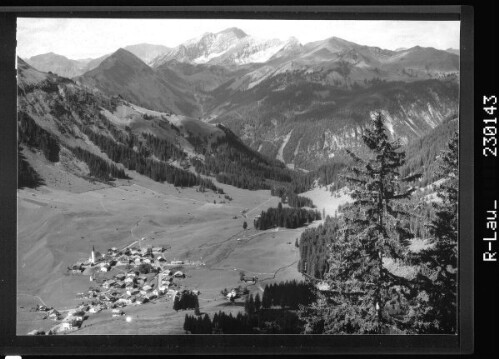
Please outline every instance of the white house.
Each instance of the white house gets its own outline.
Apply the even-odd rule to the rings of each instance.
[[[228,296],[226,296],[228,300],[235,299],[239,297],[235,290],[233,289],[226,295]]]

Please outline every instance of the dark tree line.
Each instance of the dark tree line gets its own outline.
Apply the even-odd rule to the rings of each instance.
[[[271,189],[271,195],[274,196],[280,197],[282,203],[287,203],[291,207],[299,208],[304,207],[308,207],[315,208],[312,200],[306,197],[299,196],[293,192],[289,186],[281,185],[274,185]]]
[[[254,227],[260,230],[264,230],[275,227],[296,228],[300,227],[315,220],[320,220],[321,216],[320,212],[316,210],[308,210],[301,208],[283,208],[280,202],[277,208],[268,208],[267,211],[262,211],[259,217],[254,220]]]
[[[212,328],[213,324],[207,313],[203,316],[191,316],[187,314],[185,316],[183,328],[186,332],[190,332],[192,334],[212,334]]]
[[[121,178],[125,179],[129,178],[125,173],[124,169],[117,166],[113,163],[110,163],[102,158],[86,150],[79,147],[69,147],[70,151],[80,160],[84,162],[89,166],[90,176],[106,181],[111,180],[115,178]]]
[[[147,146],[142,146],[136,151],[128,146],[117,142],[113,139],[107,136],[96,133],[90,130],[84,131],[90,139],[94,143],[115,162],[121,163],[130,170],[134,170],[158,182],[168,182],[175,186],[190,187],[197,185],[203,186],[203,188],[208,188],[219,193],[223,193],[223,191],[215,186],[211,180],[203,178],[185,170],[173,166],[161,161],[157,161],[150,158],[150,151]]]
[[[21,111],[18,116],[19,120],[19,141],[28,146],[41,149],[47,159],[53,162],[59,161],[60,144],[57,138],[42,128],[28,115]],[[68,147],[73,154],[79,159],[87,164],[89,168],[91,176],[104,180],[110,180],[114,178],[128,178],[123,169],[113,164],[90,152],[79,147]],[[23,157],[20,158],[20,173],[23,178],[29,173],[24,163]]]
[[[303,324],[294,311],[301,305],[309,305],[315,298],[313,288],[309,283],[292,281],[290,282],[278,283],[265,287],[262,300],[258,293],[254,296],[251,294],[246,297],[244,306],[245,310],[244,314],[240,312],[234,317],[231,313],[227,314],[221,311],[214,314],[212,321],[208,315],[195,317],[186,314],[184,322],[184,331],[194,334],[299,334],[303,329]]]
[[[22,188],[26,187],[31,188],[35,188],[39,186],[44,184],[43,180],[40,176],[31,166],[26,159],[24,155],[21,151],[21,146],[18,146],[18,188]]]
[[[265,309],[278,306],[282,309],[289,309],[293,310],[298,309],[299,305],[308,305],[316,299],[313,286],[307,282],[292,280],[294,281],[289,281],[271,284],[266,286],[263,293],[260,307]]]
[[[433,203],[435,213],[429,226],[431,246],[412,256],[411,261],[420,268],[416,279],[417,287],[421,294],[418,298],[418,310],[415,324],[420,332],[446,334],[456,332],[458,319],[457,312],[458,240],[458,200],[459,196],[458,163],[459,137],[456,131],[447,144],[447,149],[442,152],[438,162],[438,175],[446,181],[438,189],[438,196],[442,202]]]
[[[214,315],[213,319],[212,321],[206,313],[203,317],[186,315],[183,328],[186,332],[190,332],[192,334],[255,334],[257,333],[251,325],[249,320],[249,316],[240,312],[235,316],[220,311]]]
[[[143,133],[142,136],[145,140],[147,146],[151,151],[158,159],[162,161],[175,160],[184,160],[187,156],[185,152],[175,144],[167,140],[159,138],[151,134]]]
[[[185,290],[179,294],[176,295],[174,299],[173,309],[176,311],[181,310],[190,309],[194,309],[199,306],[198,296],[192,292],[190,291]]]
[[[328,261],[329,257],[329,251],[328,246],[332,244],[339,237],[339,223],[338,219],[327,216],[324,223],[315,228],[306,229],[302,234],[300,238],[299,245],[300,259],[298,263],[298,271],[307,274],[312,277],[319,279],[323,279],[324,275],[329,269],[329,265]]]
[[[38,125],[31,116],[23,112],[18,112],[18,141],[28,146],[28,147],[40,149],[48,160],[52,162],[59,162],[59,156],[60,146],[56,137]]]

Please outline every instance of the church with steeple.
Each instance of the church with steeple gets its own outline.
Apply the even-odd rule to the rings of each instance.
[[[91,254],[89,260],[89,261],[91,264],[95,264],[95,249],[93,245],[92,248]]]

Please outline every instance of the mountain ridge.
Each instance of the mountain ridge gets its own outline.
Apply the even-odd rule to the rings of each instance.
[[[282,59],[284,54],[298,56],[298,60],[292,59],[301,63],[314,62],[313,55],[319,56],[319,62],[342,60],[340,52],[353,52],[353,54],[343,54],[344,60],[354,63],[359,56],[368,57],[370,61],[379,60],[391,56],[398,60],[401,52],[419,50],[431,49],[434,55],[442,57],[444,53],[459,56],[458,50],[451,49],[443,50],[418,46],[410,48],[400,48],[394,51],[372,46],[362,45],[333,36],[328,38],[302,44],[294,37],[285,40],[271,39],[257,39],[247,34],[243,30],[236,28],[229,28],[216,33],[207,32],[198,37],[186,41],[172,48],[161,45],[143,43],[126,46],[123,48],[133,53],[151,67],[158,67],[172,60],[197,64],[209,63],[227,66],[235,66],[253,62],[263,64],[274,61],[278,58]],[[51,71],[63,75],[56,71],[63,71],[69,77],[78,76],[96,67],[102,60],[111,54],[107,54],[95,59],[72,60],[64,57],[67,63],[68,70],[58,69],[56,63],[51,67],[48,60],[40,61],[40,57],[48,57],[50,53],[31,57],[35,58],[31,63],[29,58],[27,62],[43,71]],[[450,59],[455,69],[456,58]],[[74,76],[75,71],[79,72]]]
[[[105,58],[98,66],[74,79],[86,86],[97,89],[110,96],[120,96],[127,101],[149,109],[200,119],[206,122],[225,124],[255,150],[284,160],[287,164],[311,170],[335,154],[338,149],[358,143],[362,129],[372,111],[382,110],[389,119],[390,132],[406,140],[414,136],[418,137],[458,111],[458,96],[459,56],[446,51],[416,46],[396,51],[357,44],[334,36],[302,45],[297,39],[256,41],[242,30],[230,28],[217,33],[207,33],[166,50],[148,64],[126,49],[120,49]],[[311,129],[314,135],[297,136]],[[256,57],[263,56],[264,62],[252,62]]]
[[[195,99],[191,95],[172,85],[168,79],[150,67],[139,58],[127,50],[121,48],[105,59],[98,67],[76,78],[77,81],[87,86],[94,87],[110,95],[121,95],[129,101],[156,111],[172,112],[194,116],[198,113]]]

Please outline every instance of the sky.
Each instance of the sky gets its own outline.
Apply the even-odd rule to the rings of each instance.
[[[335,36],[362,45],[375,46],[385,49],[409,48],[414,46],[431,47],[442,49],[452,48],[459,49],[459,36],[460,26],[459,21],[408,21],[348,20],[258,20],[224,19],[117,19],[19,18],[17,26],[17,54],[24,59],[40,54],[52,52],[74,59],[96,58],[115,51],[121,47],[142,43],[156,44],[174,47],[189,39],[198,37],[207,32],[218,32],[230,27],[237,27],[249,35],[259,38],[278,38],[284,41],[293,35],[303,44]]]

